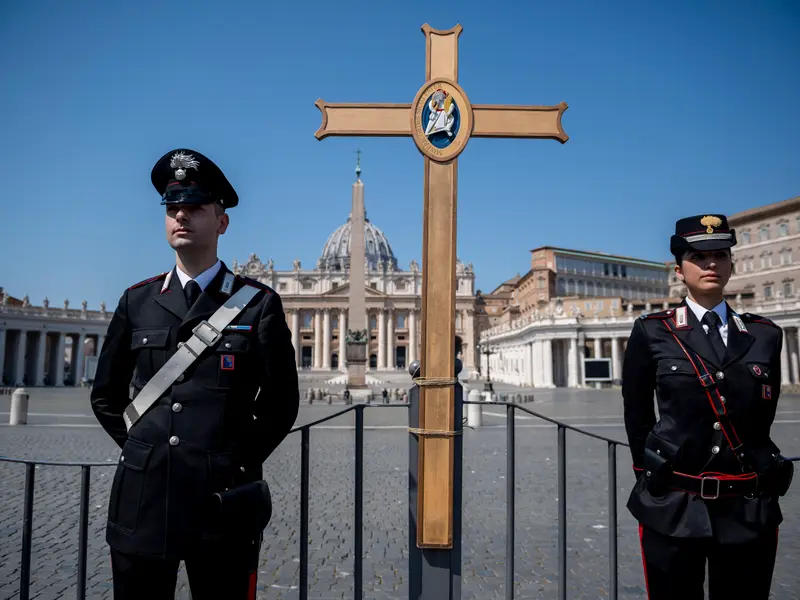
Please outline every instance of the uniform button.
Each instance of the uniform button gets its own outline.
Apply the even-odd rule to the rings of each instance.
[[[724,396],[720,396],[720,402],[723,404],[727,403],[726,402],[726,398]]]
[[[718,454],[720,450],[720,447],[718,446],[713,446],[711,450],[713,454]]]
[[[142,340],[142,343],[145,344],[146,344],[148,340],[145,336]]]
[[[677,366],[676,365],[672,365],[671,368],[672,371],[676,371],[677,370]]]
[[[180,440],[179,439],[177,436],[172,436],[171,438],[170,436],[169,443],[170,445],[174,446],[178,445]]]
[[[660,455],[661,453],[660,449],[657,449],[656,451],[657,455]]]
[[[183,381],[185,376],[184,375],[182,372],[176,379],[176,381],[181,382]]]
[[[172,405],[172,411],[177,413],[182,411],[182,405],[179,403],[177,402]]]
[[[720,371],[719,370],[716,374],[717,379],[722,380],[724,379],[724,373]]]
[[[230,347],[231,349],[231,344],[230,342],[226,342],[225,345],[225,347],[229,349]]]
[[[120,458],[120,462],[124,462],[125,460],[125,458],[123,454]]]
[[[715,422],[713,426],[714,429],[718,431],[719,430],[721,429],[721,426],[719,422]]]

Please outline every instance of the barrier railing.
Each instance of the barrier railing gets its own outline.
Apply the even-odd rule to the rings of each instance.
[[[517,410],[557,426],[558,532],[558,596],[560,600],[567,599],[567,537],[566,434],[568,430],[605,442],[608,448],[609,562],[609,598],[618,600],[617,511],[617,446],[629,447],[627,443],[609,438],[562,422],[515,403],[492,401],[465,401],[464,404],[497,405],[506,407],[506,490],[507,496],[506,519],[505,596],[507,600],[514,599],[515,484],[516,466],[515,447],[516,433],[515,418]],[[364,408],[409,408],[409,403],[390,404],[353,404],[342,410],[307,424],[293,428],[290,433],[301,432],[301,477],[299,598],[304,600],[308,599],[310,468],[310,446],[311,430],[316,426],[351,412],[355,412],[354,467],[354,599],[363,599],[363,508]],[[86,593],[88,540],[89,494],[92,467],[116,467],[116,463],[27,460],[0,456],[0,462],[25,464],[25,472],[19,600],[30,600],[31,557],[33,524],[33,507],[36,466],[78,467],[81,472],[80,508],[78,538],[77,600],[85,600]],[[800,457],[791,457],[791,461],[799,461]]]

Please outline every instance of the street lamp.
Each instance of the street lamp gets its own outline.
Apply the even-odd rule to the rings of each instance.
[[[489,358],[492,354],[496,353],[494,349],[487,344],[481,344],[479,343],[477,347],[480,354],[486,355],[487,359],[487,376],[486,380],[484,384],[484,391],[493,392],[493,388],[490,377],[490,362]]]

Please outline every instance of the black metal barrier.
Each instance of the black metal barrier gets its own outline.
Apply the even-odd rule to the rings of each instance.
[[[506,600],[514,599],[514,568],[515,504],[515,411],[519,410],[556,426],[558,435],[558,587],[560,600],[567,599],[566,458],[566,432],[569,430],[608,443],[609,563],[610,599],[618,600],[617,525],[617,446],[628,447],[628,444],[569,425],[514,403],[491,401],[468,401],[463,404],[496,405],[507,406],[507,462],[506,485],[507,499],[506,522]],[[303,600],[308,598],[309,484],[310,471],[309,458],[311,428],[355,410],[354,555],[354,599],[363,599],[363,457],[364,409],[409,408],[409,403],[389,404],[355,404],[324,418],[292,429],[291,433],[301,431],[301,500],[299,598]],[[116,463],[47,461],[18,459],[0,456],[0,462],[20,463],[25,465],[24,501],[19,600],[30,600],[31,558],[35,469],[37,465],[79,467],[81,471],[81,482],[77,582],[77,600],[85,600],[86,594],[90,473],[92,467],[117,467]],[[791,457],[791,461],[799,461],[800,457]]]

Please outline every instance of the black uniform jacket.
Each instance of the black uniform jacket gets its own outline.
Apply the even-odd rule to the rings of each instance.
[[[729,306],[727,350],[723,361],[719,360],[700,322],[684,301],[687,320],[677,327],[678,310],[672,310],[641,316],[634,324],[625,352],[622,389],[625,424],[637,479],[626,506],[639,522],[663,534],[680,537],[714,537],[724,542],[747,541],[767,529],[775,529],[782,519],[777,497],[739,497],[707,500],[695,494],[673,489],[648,490],[644,468],[646,447],[666,458],[673,471],[693,475],[712,472],[739,475],[752,469],[742,467],[716,422],[717,417],[692,365],[666,325],[670,325],[687,351],[698,353],[716,380],[731,422],[748,452],[747,460],[755,473],[764,469],[778,449],[769,437],[780,392],[782,330],[769,320],[750,313],[739,315],[743,327],[739,327]],[[658,408],[658,421],[654,409],[654,390]]]
[[[165,289],[167,274],[136,284],[124,292],[112,318],[100,356],[90,402],[99,423],[122,449],[112,486],[108,509],[107,542],[119,551],[170,558],[181,557],[198,541],[219,539],[224,532],[207,516],[208,502],[218,490],[262,478],[262,463],[290,432],[300,406],[294,351],[279,295],[262,283],[236,276],[229,296],[220,290],[226,274],[230,272],[224,264],[189,311],[178,276],[172,271]],[[130,400],[129,389],[132,382],[135,396],[177,349],[177,344],[191,337],[194,326],[208,318],[246,282],[261,289],[231,324],[241,328],[224,330],[221,341],[204,352],[127,432],[122,415]]]

